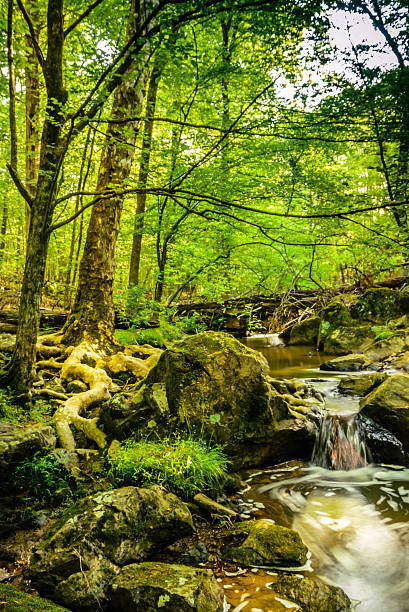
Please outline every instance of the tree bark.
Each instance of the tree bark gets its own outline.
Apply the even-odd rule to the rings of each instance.
[[[49,0],[47,15],[47,34],[48,46],[47,57],[44,64],[44,71],[47,93],[47,105],[41,143],[40,169],[36,195],[32,202],[25,266],[22,285],[19,312],[19,324],[17,332],[15,349],[2,381],[12,385],[18,394],[26,395],[32,384],[36,354],[36,341],[39,325],[39,309],[50,235],[49,228],[53,214],[56,183],[55,179],[59,164],[58,142],[64,120],[63,108],[67,100],[67,94],[63,87],[62,59],[64,38],[63,33],[63,0]]]
[[[113,287],[115,267],[115,251],[124,197],[120,195],[107,199],[102,199],[93,206],[87,233],[83,256],[80,264],[77,290],[71,314],[63,331],[65,343],[77,345],[85,341],[102,350],[108,350],[114,343],[114,320]],[[111,117],[113,121],[109,125],[101,158],[96,188],[96,192],[103,192],[109,188],[114,188],[119,192],[123,190],[129,177],[134,156],[139,124],[137,120],[131,122],[123,120],[140,115],[142,107],[146,76],[147,46],[127,69],[121,84],[115,90]],[[145,20],[144,3],[132,3],[127,32],[127,40],[131,39],[139,24]]]
[[[155,113],[157,93],[161,75],[162,69],[157,55],[152,71],[149,83],[146,106],[146,119],[144,122],[144,127],[142,141],[142,148],[138,180],[138,186],[142,191],[137,194],[131,255],[128,286],[131,288],[138,285],[139,279],[140,260],[144,219],[143,218],[146,202],[146,194],[145,190],[147,183],[152,145],[153,119]]]

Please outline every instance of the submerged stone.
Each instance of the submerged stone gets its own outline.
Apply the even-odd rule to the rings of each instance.
[[[256,521],[246,521],[232,529],[222,550],[222,556],[224,560],[249,566],[277,566],[286,567],[301,566],[306,563],[308,550],[296,531],[274,524],[271,520],[261,519]]]

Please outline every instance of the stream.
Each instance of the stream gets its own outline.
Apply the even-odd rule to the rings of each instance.
[[[293,569],[298,574],[314,573],[329,583],[341,587],[351,599],[357,612],[409,612],[409,470],[400,466],[378,465],[372,463],[360,431],[354,425],[354,415],[358,410],[359,399],[338,395],[337,387],[342,374],[327,373],[319,370],[319,364],[329,358],[306,347],[280,345],[276,335],[250,337],[244,342],[249,346],[262,352],[267,359],[274,377],[303,379],[314,385],[324,396],[328,416],[323,419],[310,464],[294,460],[268,469],[248,470],[244,475],[247,488],[240,492],[241,499],[251,507],[256,518],[268,518],[279,524],[296,529],[308,547],[311,555],[306,567]],[[292,603],[272,596],[269,584],[274,582],[275,571],[254,568],[235,575],[219,576],[231,612],[271,612],[300,609]]]

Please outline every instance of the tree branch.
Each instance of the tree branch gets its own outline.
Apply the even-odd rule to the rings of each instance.
[[[95,0],[83,13],[68,26],[64,32],[64,38],[66,38],[84,19],[100,4],[105,0]]]
[[[34,26],[21,0],[17,0],[18,5],[28,26],[33,45],[37,56],[38,61],[44,73],[45,67],[45,59],[37,39]]]
[[[27,189],[24,185],[18,174],[16,169],[10,164],[6,164],[8,170],[19,192],[22,196],[31,209],[33,202],[33,198]]]

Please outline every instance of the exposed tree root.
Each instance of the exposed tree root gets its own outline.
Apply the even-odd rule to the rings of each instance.
[[[106,446],[105,434],[97,426],[98,418],[87,419],[81,415],[86,409],[100,402],[105,401],[110,398],[109,388],[112,380],[102,368],[90,366],[82,362],[85,357],[99,362],[100,358],[89,346],[82,344],[72,350],[69,356],[63,365],[61,372],[61,379],[67,382],[80,379],[89,385],[90,390],[74,395],[58,408],[54,416],[58,436],[62,447],[72,451],[77,447],[70,425],[74,425],[77,430],[81,431],[101,449]]]
[[[37,366],[61,370],[60,374],[61,382],[66,383],[76,380],[81,380],[89,386],[89,390],[74,395],[66,399],[57,409],[54,415],[54,419],[60,444],[65,449],[71,451],[76,450],[76,445],[71,426],[82,432],[101,449],[106,448],[106,436],[98,427],[98,417],[90,418],[84,416],[88,409],[110,399],[111,393],[120,389],[113,382],[109,374],[113,375],[128,371],[135,377],[139,379],[144,378],[159,358],[161,350],[146,346],[142,347],[137,346],[127,347],[121,352],[107,356],[86,341],[77,346],[65,348],[66,359],[62,364],[53,359],[40,361]],[[53,341],[61,340],[61,336],[55,335],[47,340],[49,347]],[[144,355],[147,359],[139,359],[135,354]],[[41,393],[46,394],[47,390],[43,389]],[[62,353],[64,347],[59,347]]]

